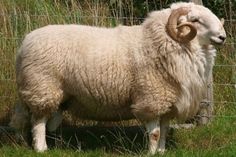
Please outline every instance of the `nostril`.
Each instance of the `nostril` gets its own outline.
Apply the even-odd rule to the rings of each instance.
[[[226,38],[226,37],[221,35],[220,34],[219,39],[221,39],[223,42]]]

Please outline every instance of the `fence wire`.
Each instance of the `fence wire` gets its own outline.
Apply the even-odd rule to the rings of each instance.
[[[81,15],[57,15],[49,14],[51,15],[45,14],[37,14],[21,13],[11,13],[13,14],[0,13],[0,16],[11,17],[27,16],[34,17],[62,17],[66,18],[77,17],[82,19],[83,18],[89,18],[100,19],[98,18],[105,19],[103,18],[108,19],[118,19],[122,20],[126,19],[130,20],[130,19],[134,20],[138,20],[142,21],[145,20],[145,17],[136,17],[132,16],[128,17],[124,16],[99,16],[95,15],[91,16]],[[236,19],[230,19],[232,20],[226,19],[223,20],[226,22],[231,22],[236,23]]]

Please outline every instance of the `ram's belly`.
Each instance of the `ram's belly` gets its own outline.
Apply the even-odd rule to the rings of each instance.
[[[81,119],[93,120],[104,121],[115,121],[126,120],[134,118],[133,114],[131,113],[130,106],[130,102],[123,102],[123,104],[108,104],[104,102],[102,103],[101,101],[97,100],[94,98],[87,98],[83,97],[82,100],[80,97],[79,99],[75,98],[67,102],[69,104],[67,104],[69,112],[75,117],[77,117]]]
[[[104,76],[104,74],[97,74],[96,77],[91,73],[87,73],[87,79],[79,80],[77,84],[76,83],[74,87],[74,91],[70,91],[71,96],[72,100],[69,100],[69,105],[73,113],[78,117],[84,119],[100,120],[109,121],[113,121],[124,120],[133,118],[133,115],[131,114],[130,107],[132,103],[131,100],[131,79],[126,75],[112,75]]]

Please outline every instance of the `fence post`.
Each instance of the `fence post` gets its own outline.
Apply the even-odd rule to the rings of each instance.
[[[229,25],[230,23],[229,32],[230,36],[233,37],[235,33],[233,26],[233,16],[232,5],[232,1],[230,0],[228,0],[228,9],[229,7],[228,11]],[[235,39],[232,41],[230,41],[230,57],[235,60],[236,59],[235,50]],[[234,89],[235,87],[234,93],[236,93],[236,67],[234,67],[236,66],[232,67],[232,74],[231,79],[234,84],[235,82]]]
[[[211,70],[209,77],[207,81],[207,84],[205,88],[206,92],[204,96],[204,98],[201,102],[199,111],[196,120],[195,118],[195,122],[199,125],[204,125],[209,123],[212,118],[213,110],[213,105],[214,107],[213,100],[213,81],[212,72]],[[203,4],[202,0],[191,0],[189,1],[197,4],[202,5],[204,5]]]

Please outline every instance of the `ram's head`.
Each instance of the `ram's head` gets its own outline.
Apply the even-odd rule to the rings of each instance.
[[[198,5],[193,5],[190,7],[181,7],[176,9],[172,9],[171,13],[168,20],[167,27],[167,31],[170,36],[176,41],[180,42],[181,43],[187,43],[194,39],[195,38],[199,41],[200,45],[206,45],[210,44],[215,45],[222,45],[224,42],[226,38],[226,34],[223,25],[224,22],[219,20],[210,10],[202,6]]]

